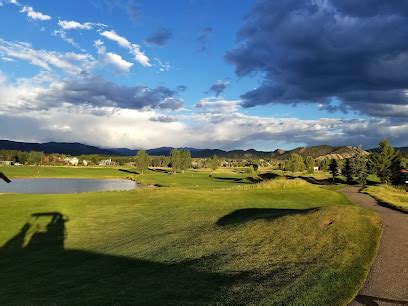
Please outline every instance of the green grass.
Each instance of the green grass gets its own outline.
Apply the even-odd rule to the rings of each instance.
[[[387,205],[402,211],[408,212],[408,192],[401,188],[396,188],[391,186],[385,185],[381,185],[377,186],[370,186],[364,189],[364,191],[378,200],[383,203]]]
[[[190,172],[174,175],[152,172],[136,177],[147,183],[157,183],[171,186],[167,188],[148,188],[125,192],[108,192],[65,195],[38,195],[0,194],[0,262],[0,304],[136,304],[260,304],[318,304],[322,305],[345,304],[353,298],[363,283],[375,254],[380,234],[379,220],[374,213],[351,205],[345,197],[337,192],[312,185],[299,179],[266,181],[258,185],[247,184],[246,174],[221,172],[210,178],[206,172]],[[113,167],[102,170],[59,168],[40,170],[40,175],[74,176],[73,171],[90,176],[99,171],[106,177],[118,174]],[[36,218],[32,214],[54,212],[55,220],[49,214]],[[9,176],[25,175],[17,170]],[[227,179],[215,179],[219,176]]]
[[[187,171],[184,173],[180,173],[169,175],[170,169],[153,169],[146,172],[143,175],[139,174],[135,168],[123,167],[65,167],[43,166],[0,166],[0,171],[4,172],[10,179],[21,178],[107,178],[130,178],[135,180],[142,185],[159,185],[165,187],[179,187],[191,189],[205,189],[209,190],[234,186],[242,184],[248,184],[252,182],[247,178],[252,178],[252,175],[223,169],[217,170],[212,177],[209,177],[209,172],[201,171]]]

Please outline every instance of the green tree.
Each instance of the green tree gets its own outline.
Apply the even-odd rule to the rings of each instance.
[[[383,139],[379,144],[377,151],[372,154],[371,159],[372,167],[375,173],[379,178],[382,183],[391,183],[393,175],[392,168],[393,159],[395,158],[396,154],[394,149],[386,139]]]
[[[401,153],[399,152],[401,151],[397,151],[392,161],[391,166],[391,173],[392,173],[391,177],[391,181],[393,185],[398,185],[402,183],[402,175],[401,170],[405,169],[404,168],[403,163],[403,158]]]
[[[172,168],[174,173],[176,173],[180,171],[181,169],[181,160],[180,151],[176,149],[172,149],[170,153],[170,157],[171,165]]]
[[[28,162],[29,158],[29,153],[27,152],[21,152],[20,150],[17,154],[17,159],[18,159],[17,161],[22,164],[26,164]]]
[[[181,150],[180,152],[179,150],[180,158],[180,167],[183,172],[188,169],[191,168],[192,163],[192,159],[191,154],[189,150]]]
[[[44,153],[43,152],[31,151],[30,151],[28,159],[28,163],[30,164],[34,164],[36,165],[41,164],[42,158],[44,157]]]
[[[352,171],[353,173],[357,178],[357,182],[363,187],[365,187],[367,182],[368,172],[368,159],[365,157],[361,155],[355,155],[351,160]]]
[[[333,181],[334,181],[336,176],[338,175],[339,171],[339,169],[336,159],[332,159],[329,165],[329,170],[332,176]]]
[[[305,167],[304,161],[302,156],[298,154],[294,153],[292,155],[291,153],[289,160],[287,160],[285,167],[287,171],[296,172],[304,171]]]
[[[348,184],[352,184],[353,182],[353,177],[354,171],[352,163],[352,159],[350,158],[348,159],[346,159],[342,172],[346,179],[346,183]]]
[[[307,156],[305,162],[306,169],[308,173],[313,173],[314,171],[315,161],[312,156]]]
[[[146,171],[147,171],[149,166],[150,158],[148,154],[145,150],[139,150],[136,155],[135,160],[135,165],[138,171],[140,171],[143,176],[145,170]]]
[[[216,156],[218,155],[214,155],[208,160],[208,164],[213,171],[212,170],[211,176],[215,170],[220,166],[220,161],[218,157]]]
[[[327,172],[329,167],[329,165],[331,161],[329,158],[323,158],[325,159],[321,159],[320,162],[320,169],[325,172]]]

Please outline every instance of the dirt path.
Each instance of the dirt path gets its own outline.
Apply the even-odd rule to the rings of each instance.
[[[359,294],[350,305],[408,305],[408,214],[393,210],[379,205],[375,199],[366,194],[359,193],[359,187],[348,187],[340,190],[340,192],[347,196],[352,202],[362,207],[374,210],[379,214],[383,228],[383,232],[377,256],[372,267],[365,283]]]

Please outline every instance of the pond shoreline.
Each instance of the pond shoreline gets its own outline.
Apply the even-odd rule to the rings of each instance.
[[[115,191],[124,191],[133,190],[139,187],[137,182],[124,178],[117,178],[109,179],[101,178],[97,179],[91,178],[38,178],[19,178],[13,179],[11,183],[0,183],[0,193],[34,194],[74,194],[88,192]]]

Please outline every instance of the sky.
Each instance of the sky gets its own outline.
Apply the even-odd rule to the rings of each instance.
[[[0,0],[0,139],[34,142],[78,142],[107,148],[120,147],[149,149],[163,146],[204,148],[273,150],[324,144],[375,147],[381,139],[388,138],[394,146],[408,146],[408,7],[408,0],[352,0],[184,0],[170,1],[148,0],[80,0],[60,1]]]

